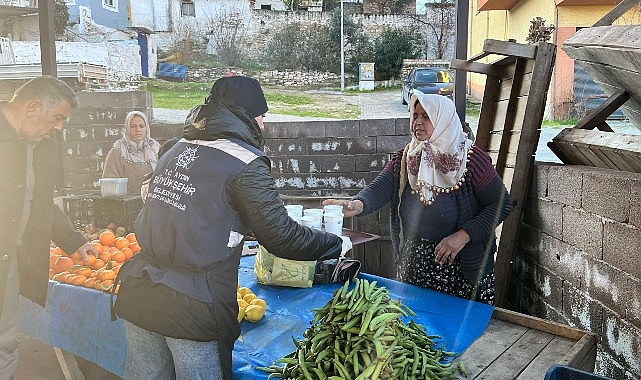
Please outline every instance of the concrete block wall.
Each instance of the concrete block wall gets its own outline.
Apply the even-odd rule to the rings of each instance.
[[[306,203],[308,207],[317,207],[323,199],[331,197],[347,197],[355,195],[380,172],[391,154],[403,148],[410,139],[408,132],[408,118],[395,119],[343,120],[296,122],[265,122],[265,150],[272,163],[272,172],[276,187],[283,196],[286,203]],[[141,110],[151,116],[151,136],[161,143],[182,133],[183,125],[156,123],[153,119],[150,94],[146,92],[88,92],[79,94],[80,106],[74,110],[68,126],[64,131],[62,143],[65,192],[69,195],[99,193],[98,181],[101,177],[105,157],[115,140],[120,138],[125,116],[130,110]],[[363,262],[363,270],[369,273],[385,276],[393,276],[391,244],[389,240],[389,209],[385,208],[366,217],[354,219],[349,222],[351,228],[380,235],[380,240],[357,246],[353,254]]]
[[[592,331],[599,336],[596,373],[616,379],[641,379],[641,228],[641,174],[588,167],[537,163],[534,170],[528,198],[524,208],[524,218],[513,263],[509,294],[510,309]]]

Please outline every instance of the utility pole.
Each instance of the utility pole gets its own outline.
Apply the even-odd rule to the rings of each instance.
[[[343,92],[345,87],[344,68],[345,61],[344,52],[344,1],[342,0],[340,1],[341,11],[341,27],[340,32],[341,64],[341,92]]]

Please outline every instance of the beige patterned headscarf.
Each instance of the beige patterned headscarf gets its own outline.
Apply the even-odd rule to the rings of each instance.
[[[123,137],[119,139],[114,143],[113,147],[121,152],[122,156],[128,161],[136,163],[149,163],[154,170],[158,159],[158,153],[160,145],[157,141],[151,138],[150,131],[150,125],[146,116],[144,113],[137,111],[132,111],[127,114],[125,121],[124,128],[122,132]],[[139,116],[144,120],[146,127],[146,137],[138,143],[130,134],[129,124],[134,116]]]
[[[427,205],[431,205],[437,195],[443,192],[448,193],[459,188],[465,178],[466,166],[473,142],[467,136],[463,129],[454,104],[450,99],[440,95],[419,94],[413,95],[410,101],[410,129],[412,124],[415,105],[418,100],[425,110],[434,127],[434,131],[428,140],[420,141],[413,136],[411,141],[404,150],[401,176],[402,182],[406,177],[413,193],[420,194],[421,201]],[[401,193],[406,184],[401,183]]]

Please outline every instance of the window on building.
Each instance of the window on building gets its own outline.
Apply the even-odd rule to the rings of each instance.
[[[103,8],[116,11],[118,10],[118,0],[102,0]]]
[[[195,16],[195,5],[193,1],[182,1],[181,4],[181,16]]]
[[[271,10],[272,8],[270,4],[261,4],[261,9],[264,10]]]

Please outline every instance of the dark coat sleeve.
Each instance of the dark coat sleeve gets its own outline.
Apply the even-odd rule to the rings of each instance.
[[[230,185],[227,193],[232,203],[259,242],[271,253],[282,258],[306,261],[336,258],[341,254],[342,241],[338,236],[301,226],[289,217],[273,181],[267,158],[260,158],[251,162],[236,178]]]

